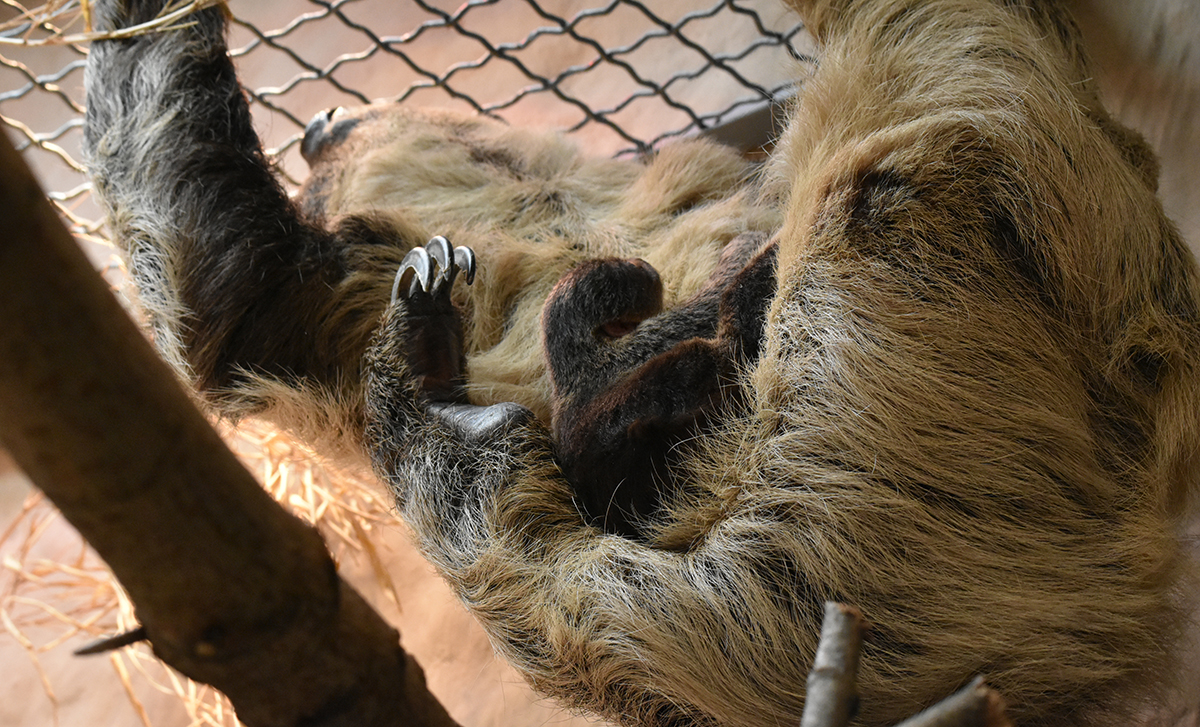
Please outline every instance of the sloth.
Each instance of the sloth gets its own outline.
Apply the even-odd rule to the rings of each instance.
[[[220,10],[199,11],[191,25],[156,35],[95,43],[88,61],[85,143],[96,190],[132,272],[157,346],[207,405],[223,417],[264,416],[308,439],[330,457],[370,461],[422,550],[510,662],[542,693],[628,726],[749,725],[798,721],[824,600],[855,603],[875,625],[859,666],[860,725],[894,724],[982,672],[1007,698],[1011,718],[1022,725],[1115,725],[1170,697],[1191,574],[1176,537],[1200,474],[1200,284],[1195,263],[1156,199],[1156,161],[1145,143],[1103,110],[1073,21],[1053,0],[791,0],[821,47],[820,66],[803,81],[770,161],[755,167],[733,151],[696,138],[667,145],[645,159],[591,159],[555,134],[508,127],[487,119],[377,105],[319,116],[304,139],[311,175],[294,201],[284,193],[264,157],[225,47]],[[94,8],[97,28],[132,26],[158,12],[162,0],[102,0]],[[605,447],[621,455],[610,473],[594,473]],[[672,377],[677,364],[700,383]]]

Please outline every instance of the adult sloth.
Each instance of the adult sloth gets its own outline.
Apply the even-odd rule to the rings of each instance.
[[[90,61],[88,139],[92,168],[169,357],[223,413],[260,412],[315,439],[333,433],[352,450],[368,450],[427,554],[507,656],[543,692],[630,725],[793,723],[799,713],[823,599],[856,603],[876,626],[860,670],[862,724],[887,724],[928,705],[980,671],[1005,694],[1020,725],[1120,723],[1173,667],[1172,645],[1183,620],[1172,595],[1185,577],[1175,538],[1178,514],[1194,488],[1200,447],[1196,362],[1200,360],[1200,289],[1194,263],[1155,199],[1154,162],[1144,143],[1101,109],[1071,22],[1054,4],[969,0],[793,2],[824,47],[819,70],[806,82],[761,188],[732,155],[698,141],[667,149],[647,164],[583,160],[559,140],[450,116],[419,116],[378,106],[319,122],[306,148],[315,169],[298,208],[290,205],[264,164],[224,49],[220,13],[201,13],[195,26],[160,36],[96,44]],[[547,427],[551,396],[536,330],[552,284],[578,262],[595,257],[647,258],[670,291],[667,308],[703,287],[724,244],[743,232],[776,230],[775,288],[754,358],[737,367],[738,398],[672,448],[669,488],[635,538],[605,532],[579,513]],[[453,255],[386,305],[400,257],[435,232],[475,249],[482,263],[477,288],[452,290]],[[129,25],[157,12],[159,2],[102,2],[96,10],[100,27]]]

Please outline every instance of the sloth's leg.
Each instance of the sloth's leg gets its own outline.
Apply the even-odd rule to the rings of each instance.
[[[410,438],[421,435],[416,431],[437,421],[468,443],[487,436],[492,432],[533,418],[530,412],[512,403],[485,407],[467,403],[464,346],[461,316],[451,300],[451,290],[460,273],[468,285],[473,282],[476,266],[473,250],[465,247],[454,248],[440,235],[423,247],[414,248],[403,258],[393,282],[391,299],[367,356],[367,437],[375,465],[382,472],[391,472],[414,445]]]
[[[745,263],[761,244],[761,239],[748,236],[729,247],[708,285],[690,302],[641,326],[646,314],[660,305],[661,290],[656,273],[640,261],[606,260],[588,262],[570,273],[551,295],[544,319],[547,356],[555,388],[554,433],[559,460],[584,512],[608,531],[628,536],[638,536],[640,524],[653,515],[672,484],[670,453],[728,405],[737,394],[737,367],[757,357],[766,305],[774,291],[774,245]],[[631,355],[631,351],[652,352],[657,348],[656,356]]]
[[[253,408],[266,380],[312,389],[338,390],[359,379],[359,362],[384,300],[372,295],[368,304],[355,299],[354,287],[386,286],[397,261],[411,243],[396,242],[388,229],[365,220],[350,220],[334,233],[303,222],[272,172],[251,124],[251,115],[226,51],[224,10],[213,8],[194,13],[180,29],[92,43],[86,74],[87,108],[84,132],[85,154],[115,242],[124,250],[159,347],[169,361],[219,408],[235,413]],[[162,0],[104,0],[94,3],[95,29],[112,31],[154,18],[166,3]]]
[[[406,389],[402,350],[389,344],[396,335],[383,335],[373,345],[368,416],[377,472],[390,488],[422,551],[494,638],[497,649],[526,675],[538,690],[563,700],[568,707],[590,709],[627,724],[707,724],[711,714],[677,675],[681,657],[708,665],[702,673],[714,684],[756,682],[756,671],[782,668],[788,693],[803,689],[804,669],[762,664],[755,635],[737,624],[752,623],[751,603],[771,603],[779,596],[777,582],[756,572],[763,562],[788,569],[791,558],[771,536],[785,533],[786,523],[756,522],[763,530],[751,548],[729,550],[727,541],[700,544],[688,553],[662,551],[628,538],[601,536],[581,519],[569,484],[556,464],[548,430],[526,410],[514,405],[481,406],[425,404],[413,388]],[[820,605],[798,598],[785,611],[801,621],[781,631],[769,654],[787,654],[784,664],[800,664],[811,656]],[[387,324],[401,331],[402,305],[387,312]],[[797,715],[802,694],[773,711]],[[742,709],[762,704],[756,689],[743,689],[750,701]],[[729,601],[712,601],[721,594],[735,594]]]

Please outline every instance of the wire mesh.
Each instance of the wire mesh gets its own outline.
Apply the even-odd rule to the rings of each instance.
[[[780,94],[795,76],[795,64],[812,61],[802,24],[775,0],[337,0],[271,0],[252,3],[234,0],[231,47],[264,141],[286,180],[295,185],[307,174],[297,148],[306,121],[322,109],[381,101],[472,110],[514,123],[561,129],[595,154],[638,154],[676,138],[718,125]],[[95,235],[100,227],[80,161],[85,45],[65,43],[27,47],[15,43],[86,30],[78,17],[59,27],[37,15],[22,22],[26,8],[13,0],[0,0],[0,58],[0,118],[78,235]]]

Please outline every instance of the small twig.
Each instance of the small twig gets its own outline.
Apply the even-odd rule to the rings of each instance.
[[[858,706],[857,672],[863,637],[871,627],[855,607],[827,601],[819,642],[807,683],[807,694],[800,727],[845,727],[854,716]],[[1013,727],[1007,717],[1003,697],[985,684],[983,677],[977,677],[966,687],[916,715],[900,723],[895,727]]]
[[[856,684],[857,670],[863,635],[869,627],[858,608],[827,601],[820,638],[812,669],[808,675],[807,694],[800,727],[844,727],[857,711],[858,698]]]
[[[14,45],[30,47],[84,43],[97,40],[123,39],[154,32],[168,31],[184,27],[191,23],[179,23],[190,15],[206,8],[224,4],[226,0],[195,0],[168,12],[164,12],[150,21],[136,25],[109,31],[100,32],[90,31],[65,35],[60,35],[39,39],[0,37],[0,45]]]
[[[133,630],[102,638],[72,652],[77,656],[84,656],[98,654],[122,648],[149,639],[144,627],[139,626]]]
[[[1005,712],[1004,700],[997,692],[986,685],[982,677],[977,677],[960,691],[901,723],[895,727],[1013,727]]]

